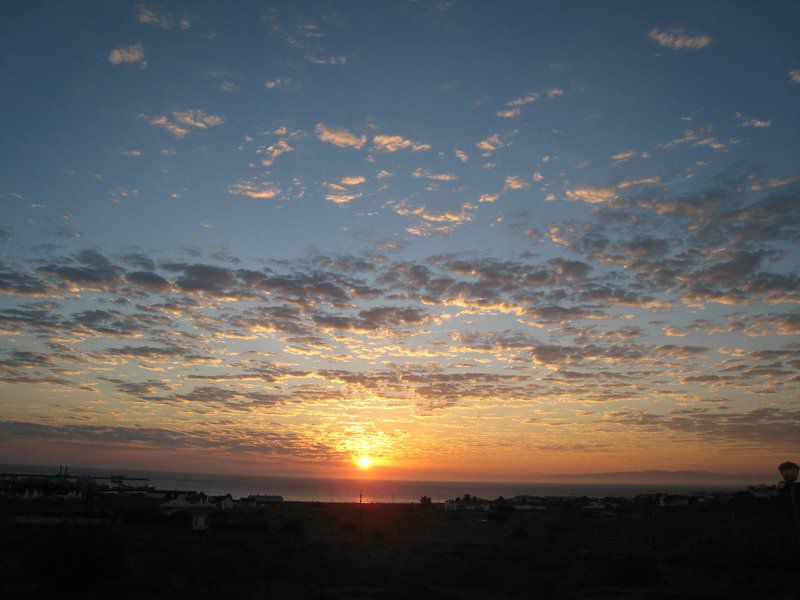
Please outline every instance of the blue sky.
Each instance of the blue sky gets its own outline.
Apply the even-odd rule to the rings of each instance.
[[[797,3],[482,3],[420,2],[208,3],[7,3],[0,9],[2,80],[0,91],[0,219],[2,223],[0,323],[5,343],[0,362],[0,459],[130,465],[166,465],[265,472],[350,473],[358,456],[371,455],[382,477],[522,477],[574,470],[576,457],[590,456],[598,471],[653,468],[771,469],[775,456],[798,451],[798,303],[800,42]]]

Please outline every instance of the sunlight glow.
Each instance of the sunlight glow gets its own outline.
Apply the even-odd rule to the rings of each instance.
[[[356,461],[360,469],[369,469],[372,465],[372,459],[367,456],[358,457]]]

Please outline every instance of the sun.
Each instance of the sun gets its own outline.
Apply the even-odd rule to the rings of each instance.
[[[362,456],[357,458],[356,462],[361,469],[369,469],[372,465],[372,459],[367,456]]]

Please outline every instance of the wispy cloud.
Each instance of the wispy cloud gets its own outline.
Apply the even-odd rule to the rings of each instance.
[[[150,118],[150,124],[156,126],[163,128],[176,137],[185,137],[194,129],[207,129],[221,125],[226,123],[226,118],[221,115],[210,114],[198,109],[191,109],[187,110],[173,112],[171,118],[163,115]]]
[[[273,78],[273,79],[266,81],[264,85],[265,88],[270,90],[287,88],[292,85],[292,80],[288,78]]]
[[[627,162],[635,158],[639,158],[646,159],[650,157],[649,153],[645,151],[640,152],[635,150],[628,150],[613,155],[612,158],[613,163],[616,164]]]
[[[333,55],[321,56],[313,54],[306,54],[306,60],[314,64],[321,65],[328,65],[341,66],[345,65],[349,62],[349,58],[345,55]]]
[[[247,196],[252,198],[261,199],[269,199],[277,197],[281,193],[281,189],[275,186],[272,182],[254,179],[237,182],[231,185],[228,190],[230,194]]]
[[[772,124],[771,120],[767,120],[754,118],[749,117],[741,113],[736,113],[737,126],[741,127],[756,128],[769,128]]]
[[[194,18],[189,15],[184,15],[180,17],[175,17],[171,12],[161,9],[148,8],[146,5],[141,4],[137,6],[137,20],[143,24],[156,26],[166,30],[170,30],[177,25],[179,29],[186,30],[190,29]]]
[[[624,189],[637,186],[646,185],[652,185],[657,184],[661,182],[661,177],[658,175],[654,176],[632,180],[628,180],[622,181],[616,185],[618,189]]]
[[[531,92],[523,96],[518,97],[506,102],[506,106],[513,107],[519,107],[527,105],[536,101],[540,98],[539,94],[535,92]]]
[[[511,109],[502,109],[496,112],[496,115],[501,118],[509,119],[517,117],[521,114],[521,109],[517,108]]]
[[[667,30],[661,30],[654,28],[649,31],[648,36],[650,39],[662,46],[678,50],[697,50],[705,48],[714,41],[709,35],[689,33],[684,28],[675,28]]]
[[[352,202],[360,198],[363,195],[360,193],[330,193],[325,195],[326,201],[338,204],[344,204]]]
[[[456,175],[450,172],[446,172],[438,173],[434,172],[429,169],[416,168],[412,173],[412,177],[417,178],[423,178],[438,181],[453,181],[458,179]]]
[[[583,187],[566,190],[566,196],[571,200],[579,200],[589,204],[604,203],[615,199],[618,196],[613,188]]]

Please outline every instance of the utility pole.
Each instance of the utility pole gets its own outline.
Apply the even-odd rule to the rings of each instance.
[[[359,499],[359,544],[362,540],[363,520],[363,491],[361,489]]]

